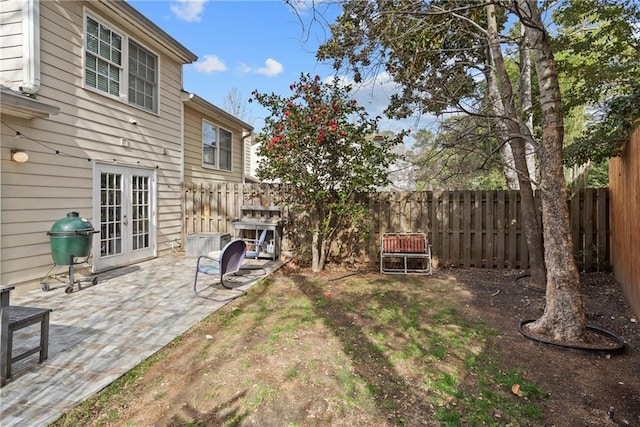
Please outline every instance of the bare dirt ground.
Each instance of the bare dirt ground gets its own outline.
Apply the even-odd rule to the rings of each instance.
[[[526,281],[516,281],[516,286],[509,286],[513,277],[510,273],[502,281],[495,271],[483,271],[480,276],[469,270],[454,273],[458,280],[468,284],[478,299],[484,309],[485,318],[497,329],[505,333],[495,340],[499,357],[505,366],[517,366],[522,368],[530,379],[543,388],[550,395],[544,404],[545,410],[544,425],[569,426],[592,426],[623,425],[640,426],[640,329],[639,320],[626,303],[620,285],[610,273],[590,273],[581,275],[581,285],[588,324],[607,330],[624,340],[625,346],[622,352],[596,352],[568,349],[524,339],[520,334],[514,333],[514,326],[524,319],[536,319],[542,315],[544,308],[544,293],[527,287]],[[482,295],[492,294],[500,288],[500,293],[490,298],[481,298]]]
[[[484,379],[465,366],[485,353],[501,373],[520,372],[525,381],[536,384],[545,394],[534,401],[542,410],[536,421],[526,420],[489,408],[490,419],[481,424],[496,425],[588,426],[625,425],[640,426],[640,324],[624,300],[619,284],[608,273],[583,274],[582,286],[589,323],[608,330],[626,340],[623,352],[597,352],[562,348],[527,339],[517,331],[520,320],[540,317],[544,307],[544,293],[527,286],[526,280],[514,280],[519,272],[463,269],[437,270],[432,277],[384,276],[372,271],[331,268],[319,276],[289,264],[245,296],[226,306],[159,353],[145,374],[123,384],[118,392],[83,409],[82,418],[62,418],[57,425],[149,425],[168,426],[189,425],[210,426],[225,425],[298,426],[477,425],[463,405],[473,399]],[[448,326],[442,316],[448,313],[471,323],[480,321],[495,332],[482,342],[472,333],[467,341],[439,342],[446,352],[423,337],[436,333],[433,322]],[[484,384],[510,406],[526,401],[496,381]],[[438,379],[457,378],[459,392],[428,387]],[[447,423],[437,416],[443,408],[460,411],[460,418]],[[384,326],[398,321],[391,333]]]

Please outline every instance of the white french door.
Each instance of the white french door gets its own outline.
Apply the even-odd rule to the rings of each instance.
[[[93,211],[94,227],[101,232],[93,240],[94,271],[98,271],[129,264],[156,256],[156,183],[155,170],[149,169],[96,163],[94,169]]]

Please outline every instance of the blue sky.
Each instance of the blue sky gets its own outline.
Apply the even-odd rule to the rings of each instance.
[[[194,93],[223,109],[225,97],[234,89],[245,99],[249,100],[252,91],[290,96],[289,85],[298,80],[301,73],[309,73],[328,80],[335,74],[330,65],[318,62],[315,57],[316,48],[329,36],[328,24],[322,20],[333,21],[340,11],[338,7],[325,4],[316,5],[315,11],[309,7],[310,0],[296,0],[299,16],[284,1],[272,0],[247,1],[193,0],[128,0],[130,4],[191,51],[198,56],[198,62],[184,67],[184,89]],[[357,90],[354,96],[360,104],[366,107],[372,116],[381,115],[393,87],[386,75],[381,75],[374,81],[368,82]],[[248,115],[242,119],[260,131],[267,111],[255,102],[247,105]],[[381,130],[398,130],[411,127],[413,120],[403,123],[387,121],[381,122]]]

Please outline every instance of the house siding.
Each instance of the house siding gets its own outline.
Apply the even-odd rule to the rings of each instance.
[[[184,176],[185,182],[222,182],[243,183],[243,129],[236,124],[230,121],[212,114],[207,115],[191,107],[187,104],[184,109],[184,114],[185,118],[184,125],[184,147],[185,165]],[[232,132],[232,171],[226,171],[202,166],[202,120],[206,120],[231,132]]]
[[[60,108],[59,114],[46,118],[22,119],[3,115],[1,127],[2,145],[1,253],[2,285],[18,284],[41,279],[53,265],[47,233],[55,221],[76,210],[96,227],[98,219],[93,219],[93,170],[95,162],[154,168],[157,174],[156,213],[157,232],[156,239],[158,256],[170,250],[170,243],[179,239],[181,234],[182,128],[182,61],[175,54],[162,48],[159,41],[149,37],[145,31],[128,25],[117,25],[122,16],[115,14],[112,6],[101,2],[52,0],[40,2],[41,62],[41,87],[37,95],[38,100]],[[83,20],[85,7],[105,23],[113,25],[159,56],[159,113],[153,114],[83,87]],[[29,152],[29,161],[22,165],[10,161],[9,148],[21,148]],[[2,20],[2,41],[12,36],[5,36],[5,20]],[[121,137],[129,141],[128,146],[121,146]],[[20,2],[4,1],[13,7]],[[16,24],[8,22],[12,33]],[[17,131],[23,135],[18,139],[14,138]],[[130,122],[137,119],[137,126]]]

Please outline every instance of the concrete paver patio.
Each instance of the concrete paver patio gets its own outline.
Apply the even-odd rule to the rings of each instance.
[[[51,291],[16,289],[11,294],[11,304],[51,308],[49,343],[49,358],[39,365],[37,354],[15,364],[12,377],[0,391],[1,427],[18,426],[44,426],[54,421],[67,411],[102,389],[225,304],[205,298],[214,294],[224,295],[225,290],[205,286],[216,278],[205,275],[203,298],[194,296],[192,289],[196,259],[174,254],[100,274],[97,284],[65,294],[66,283],[51,282]],[[282,263],[262,260],[250,261],[265,268],[240,277],[234,286],[246,290],[279,267]],[[39,330],[35,325],[17,332],[14,337],[14,355],[39,339]]]

